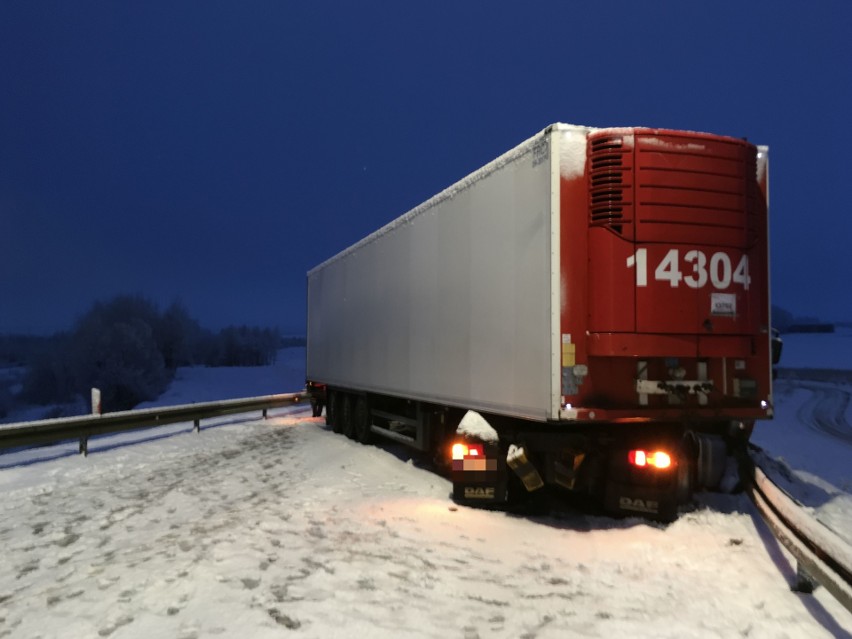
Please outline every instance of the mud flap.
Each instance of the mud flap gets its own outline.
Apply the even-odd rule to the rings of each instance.
[[[613,452],[609,462],[604,499],[604,509],[611,514],[625,516],[638,516],[663,521],[672,521],[677,518],[679,502],[679,460],[675,460],[671,468],[663,470],[634,468],[628,462],[627,450]]]
[[[453,500],[457,503],[472,506],[486,507],[506,503],[507,492],[505,481],[501,481],[493,482],[485,481],[480,483],[453,483]]]
[[[678,503],[675,490],[670,486],[663,487],[641,486],[635,484],[618,482],[609,480],[606,485],[604,504],[605,510],[612,514],[626,516],[639,516],[662,521],[672,521],[677,517],[678,509]]]
[[[453,500],[460,504],[478,507],[491,507],[503,505],[507,500],[508,467],[499,445],[493,444],[479,444],[484,454],[481,458],[475,460],[468,458],[453,461],[452,481],[453,485]]]

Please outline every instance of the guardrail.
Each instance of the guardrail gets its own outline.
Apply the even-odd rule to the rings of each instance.
[[[52,419],[0,425],[0,450],[22,446],[43,445],[72,440],[80,440],[80,454],[88,454],[88,439],[93,436],[161,426],[175,423],[192,421],[196,432],[201,431],[200,420],[208,418],[261,410],[264,419],[269,409],[300,403],[308,396],[301,392],[175,406],[115,412],[106,414]]]
[[[741,475],[747,491],[774,535],[790,552],[797,561],[797,583],[794,589],[804,592],[811,592],[816,584],[822,585],[846,608],[852,613],[852,547],[832,531],[813,519],[802,506],[771,481],[747,453],[741,457]]]

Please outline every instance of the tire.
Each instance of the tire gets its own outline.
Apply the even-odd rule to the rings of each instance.
[[[355,439],[355,431],[353,403],[354,403],[352,395],[347,394],[343,396],[340,415],[339,415],[343,434],[350,439]]]
[[[368,444],[372,442],[371,422],[367,400],[363,397],[359,397],[356,403],[354,414],[355,437],[361,444]]]
[[[331,424],[333,432],[339,434],[343,432],[341,416],[342,408],[341,403],[342,397],[340,392],[334,392],[329,395],[329,403],[327,409],[327,421]]]
[[[686,446],[681,446],[681,451],[674,481],[675,502],[679,507],[688,504],[692,499],[695,488],[694,473],[694,459]]]

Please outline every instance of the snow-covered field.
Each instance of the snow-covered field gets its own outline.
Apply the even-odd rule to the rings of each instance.
[[[0,637],[365,637],[852,637],[852,616],[820,588],[812,597],[789,591],[796,570],[743,495],[699,495],[697,508],[667,526],[567,512],[544,518],[526,518],[453,506],[447,480],[410,462],[397,446],[363,446],[331,432],[304,407],[274,412],[266,422],[250,415],[209,420],[200,436],[182,425],[92,440],[88,459],[76,455],[76,444],[0,456],[0,488],[4,495],[0,525]],[[754,438],[771,456],[783,458],[778,469],[821,516],[835,524],[849,521],[851,443],[813,427],[812,391],[786,381],[778,387],[778,419],[759,425]],[[296,387],[237,387],[237,379],[221,381],[211,369],[185,369],[161,403],[167,404],[297,390],[301,370],[294,371]],[[831,397],[852,388],[834,384]]]
[[[267,367],[239,367],[215,368],[203,367],[179,368],[169,389],[155,401],[141,404],[138,408],[157,406],[168,406],[292,392],[303,390],[305,385],[305,359],[306,355],[304,347],[294,347],[280,350],[275,363]]]
[[[847,327],[838,327],[835,333],[793,334],[782,334],[784,344],[782,352],[781,366],[787,368],[801,368],[834,369],[852,371],[852,329]]]

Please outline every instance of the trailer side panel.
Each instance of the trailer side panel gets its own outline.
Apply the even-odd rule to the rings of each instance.
[[[308,379],[330,385],[540,420],[548,419],[552,406],[551,227],[552,223],[550,133],[544,131],[308,274]]]

